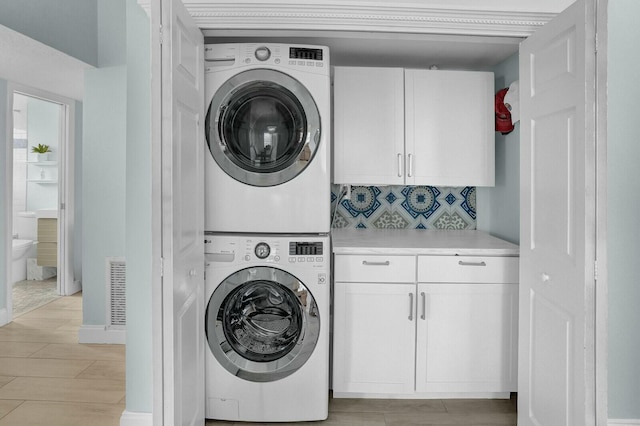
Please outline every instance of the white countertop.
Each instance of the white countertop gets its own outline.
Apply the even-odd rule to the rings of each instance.
[[[419,254],[432,255],[452,255],[519,256],[519,246],[492,236],[485,232],[473,230],[420,230],[412,229],[408,230],[388,229],[333,229],[331,233],[334,254],[398,254],[415,255]]]

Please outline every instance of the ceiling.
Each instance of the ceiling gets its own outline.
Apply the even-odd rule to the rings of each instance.
[[[53,91],[57,94],[73,99],[82,100],[84,91],[84,71],[94,67],[7,27],[0,25],[0,78],[20,84],[43,90]]]
[[[378,32],[292,31],[203,30],[205,37],[205,43],[217,43],[262,42],[311,44],[329,46],[332,65],[353,66],[393,66],[409,68],[428,68],[434,65],[441,69],[455,69],[482,70],[492,68],[517,52],[521,38],[507,37],[439,35],[425,34],[387,33]]]

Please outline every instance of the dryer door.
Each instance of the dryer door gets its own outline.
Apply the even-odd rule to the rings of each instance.
[[[255,69],[240,73],[229,79],[219,88],[213,97],[207,113],[205,125],[208,147],[215,161],[228,175],[241,182],[255,186],[275,186],[295,178],[312,160],[317,150],[321,131],[320,115],[311,94],[300,82],[288,75],[278,71],[266,69]]]
[[[210,349],[218,362],[233,375],[253,382],[266,382],[281,379],[293,373],[303,365],[311,355],[318,340],[320,328],[320,320],[316,303],[312,295],[302,282],[288,272],[272,267],[253,267],[241,270],[226,278],[214,291],[207,306],[205,324],[207,338]]]

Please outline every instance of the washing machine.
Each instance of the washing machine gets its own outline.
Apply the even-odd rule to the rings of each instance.
[[[205,86],[207,109],[205,124],[207,151],[205,161],[206,188],[205,230],[217,232],[277,233],[328,233],[330,229],[330,82],[329,51],[327,47],[300,45],[249,43],[245,44],[205,44]]]
[[[322,420],[328,417],[329,365],[330,244],[328,235],[281,235],[217,234],[207,233],[205,237],[206,274],[205,279],[205,329],[207,344],[205,359],[206,388],[205,417],[218,420],[264,422],[289,422]]]

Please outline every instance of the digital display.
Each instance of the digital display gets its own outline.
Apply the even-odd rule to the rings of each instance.
[[[319,61],[323,60],[323,49],[315,49],[296,47],[290,47],[290,51],[289,55],[290,59],[315,60]]]
[[[318,256],[323,255],[323,242],[290,242],[289,247],[289,255],[303,255]]]

